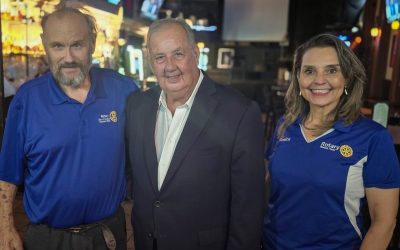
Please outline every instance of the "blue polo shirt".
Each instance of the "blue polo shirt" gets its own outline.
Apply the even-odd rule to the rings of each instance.
[[[125,100],[128,95],[137,88],[134,82],[128,78],[108,69],[92,68],[90,72],[91,86],[86,99],[82,104],[68,97],[60,88],[50,73],[26,83],[20,88],[13,100],[8,114],[0,159],[0,179],[7,182],[17,184],[25,183],[24,205],[27,216],[32,223],[39,224],[45,224],[57,228],[64,228],[76,225],[90,223],[106,218],[115,212],[124,198],[126,188],[125,175],[125,148],[124,144]]]
[[[336,122],[333,128],[312,141],[306,141],[300,128],[300,119],[288,127],[283,138],[277,139],[275,135],[267,151],[266,156],[269,161],[269,168],[271,179],[271,191],[268,209],[264,221],[264,243],[267,249],[272,250],[313,249],[326,250],[335,249],[348,250],[359,249],[365,230],[362,221],[362,207],[365,203],[365,188],[395,188],[400,187],[400,168],[391,137],[384,127],[366,118],[361,117],[348,127],[341,122]]]

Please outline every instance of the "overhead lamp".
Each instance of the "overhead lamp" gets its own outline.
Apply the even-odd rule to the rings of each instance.
[[[122,46],[126,44],[126,40],[123,38],[118,38],[117,42],[119,46]]]
[[[191,19],[185,19],[185,21],[191,28],[193,25],[193,23]]]
[[[199,49],[203,49],[205,47],[205,43],[203,42],[198,42],[197,45]]]
[[[211,25],[213,26],[205,26],[197,25],[193,25],[190,27],[194,30],[199,31],[211,31],[209,32],[215,31],[217,30],[217,26]]]
[[[400,24],[399,20],[394,20],[391,24],[392,31],[393,30],[398,30],[400,28]]]
[[[356,26],[355,26],[351,28],[351,32],[353,33],[357,33],[359,30],[360,29]]]
[[[373,37],[377,37],[379,35],[380,31],[378,27],[372,27],[370,31],[371,36]]]
[[[356,36],[350,46],[353,50],[354,49],[360,44],[361,44],[362,40],[361,36]]]

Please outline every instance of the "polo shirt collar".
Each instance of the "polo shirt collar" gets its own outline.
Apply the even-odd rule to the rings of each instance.
[[[343,132],[349,132],[353,124],[347,125],[345,123],[343,120],[344,119],[339,119],[333,124],[333,128],[338,131]],[[302,123],[304,118],[304,116],[300,116],[296,119],[295,123],[299,125],[299,127]]]
[[[106,78],[103,74],[98,71],[102,70],[100,68],[92,67],[89,72],[91,84],[91,90],[89,91],[89,95],[92,90],[93,93],[93,97],[98,98],[105,98],[107,95],[105,89],[105,85],[108,78]]]
[[[345,123],[343,119],[339,119],[341,120],[336,121],[333,126],[334,129],[342,132],[348,132],[350,131],[352,126],[353,126],[353,123],[348,125]]]
[[[106,97],[106,93],[104,87],[104,83],[105,77],[99,77],[99,74],[95,73],[99,70],[92,67],[89,72],[91,84],[88,94],[86,102],[93,100],[97,98],[102,98]],[[56,105],[64,103],[70,100],[70,99],[61,88],[55,79],[51,72],[48,72],[45,76],[49,85],[50,91],[50,97],[53,104]]]

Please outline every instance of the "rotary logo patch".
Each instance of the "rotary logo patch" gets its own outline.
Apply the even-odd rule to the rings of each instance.
[[[99,120],[98,118],[99,123],[107,123],[112,122],[116,123],[118,119],[117,117],[117,113],[116,111],[112,111],[108,114],[101,114]]]
[[[116,122],[117,122],[117,115],[116,111],[112,111],[110,114],[110,117],[111,121]]]
[[[353,155],[353,151],[351,147],[347,145],[343,145],[340,147],[340,151],[341,155],[347,158],[352,156]]]

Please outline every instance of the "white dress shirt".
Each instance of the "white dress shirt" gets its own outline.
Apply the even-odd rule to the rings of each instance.
[[[200,70],[200,75],[195,87],[191,95],[185,104],[177,107],[173,116],[167,106],[165,92],[161,92],[159,100],[159,107],[157,117],[155,133],[155,143],[158,161],[158,189],[160,190],[168,170],[170,163],[175,151],[175,149],[185,125],[199,87],[203,78],[202,72]]]

